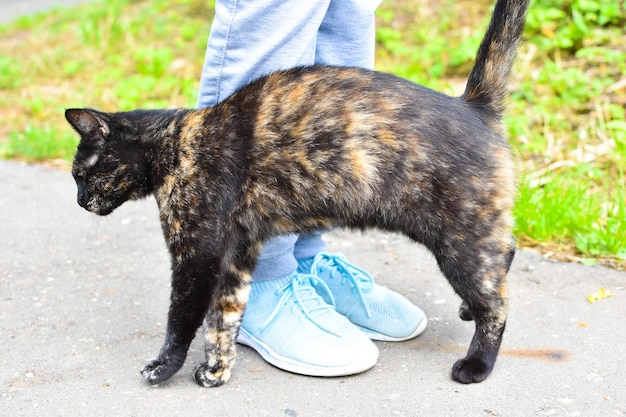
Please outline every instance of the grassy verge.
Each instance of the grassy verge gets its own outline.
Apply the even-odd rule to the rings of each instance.
[[[519,162],[520,191],[516,208],[517,225],[515,232],[522,246],[533,247],[559,258],[589,262],[601,262],[617,267],[626,267],[626,76],[626,2],[622,0],[533,0],[525,37],[511,82],[513,91],[507,120],[513,147]],[[64,107],[85,106],[114,110],[148,107],[193,106],[212,14],[211,5],[199,0],[153,1],[112,0],[21,19],[0,29],[0,137],[0,157],[67,164],[75,150],[76,138],[63,119]],[[379,10],[377,67],[452,95],[461,92],[490,14],[491,0],[408,0],[401,2],[385,1]]]
[[[34,161],[70,160],[76,147],[76,136],[67,127],[63,117],[64,107],[85,106],[110,110],[126,110],[138,107],[190,106],[194,104],[198,81],[212,13],[205,1],[163,1],[137,2],[126,0],[89,3],[80,7],[27,17],[0,29],[0,47],[3,52],[0,58],[0,118],[7,123],[0,124],[0,156]]]

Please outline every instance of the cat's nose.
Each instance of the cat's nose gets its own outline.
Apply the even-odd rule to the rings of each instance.
[[[76,179],[77,189],[78,189],[77,194],[77,201],[80,207],[86,208],[87,203],[89,199],[89,197],[85,180],[81,177],[77,177]]]
[[[88,199],[88,194],[86,189],[79,187],[77,195],[77,201],[80,206],[84,208],[85,208],[89,198]]]

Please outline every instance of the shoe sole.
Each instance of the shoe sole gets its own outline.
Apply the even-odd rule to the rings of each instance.
[[[263,342],[255,338],[251,335],[242,327],[240,327],[237,342],[253,349],[267,362],[279,368],[293,373],[310,376],[331,377],[352,375],[364,372],[370,369],[376,364],[378,357],[374,357],[370,362],[360,362],[352,363],[337,367],[327,367],[309,364],[297,361],[280,355]]]
[[[382,341],[395,342],[399,342],[408,340],[412,339],[416,337],[420,334],[426,329],[428,322],[427,318],[425,316],[419,324],[415,330],[409,335],[405,337],[394,337],[382,334],[366,328],[357,325],[358,328],[368,336],[371,340]]]

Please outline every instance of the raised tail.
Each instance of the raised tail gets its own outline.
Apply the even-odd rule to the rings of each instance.
[[[486,33],[479,48],[476,59],[476,63],[469,76],[466,88],[462,98],[469,102],[475,102],[491,109],[500,116],[504,111],[507,92],[508,78],[515,59],[518,45],[524,29],[529,0],[497,0],[493,14]]]

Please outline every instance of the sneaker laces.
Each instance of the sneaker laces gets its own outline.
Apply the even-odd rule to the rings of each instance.
[[[364,270],[356,266],[349,263],[342,254],[334,255],[323,252],[316,255],[311,267],[312,275],[317,276],[318,267],[322,271],[331,269],[330,276],[334,277],[335,272],[339,272],[342,277],[341,285],[347,282],[358,296],[366,312],[367,318],[371,318],[371,313],[365,298],[364,293],[370,291],[374,284],[373,278]],[[322,279],[320,282],[324,282]]]
[[[288,299],[292,297],[297,305],[308,319],[324,331],[338,337],[342,335],[324,326],[320,322],[314,319],[334,308],[334,299],[330,290],[325,282],[312,275],[304,274],[298,274],[286,285],[277,291],[277,295],[280,294],[279,301],[274,309],[260,327],[262,331],[269,325],[287,303]],[[316,290],[320,288],[329,295],[330,304],[326,303]]]

